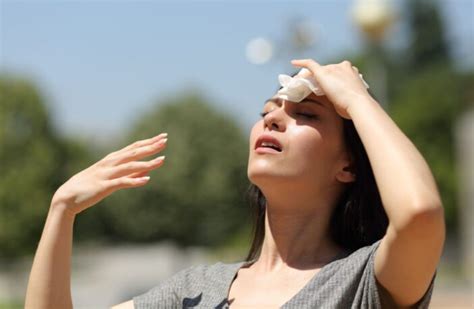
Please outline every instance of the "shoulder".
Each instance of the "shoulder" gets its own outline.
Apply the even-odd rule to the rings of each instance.
[[[245,262],[226,263],[220,261],[210,264],[202,264],[190,266],[184,269],[177,273],[182,277],[196,277],[204,279],[211,279],[216,276],[221,276],[235,271]]]
[[[352,270],[352,272],[356,272],[364,269],[372,263],[373,263],[374,257],[381,240],[376,240],[373,244],[362,247],[352,251],[346,251],[345,255],[329,264],[328,267],[340,270],[346,270],[344,271]]]
[[[370,245],[351,251],[347,251],[340,257],[326,265],[315,275],[306,288],[301,291],[294,304],[314,307],[335,308],[381,308],[374,284],[373,278],[373,258],[380,241],[377,241]]]
[[[179,274],[180,279],[182,284],[187,285],[215,285],[213,286],[224,284],[233,277],[238,269],[245,262],[225,263],[220,261],[212,264],[207,264],[195,265],[182,270]]]
[[[224,273],[231,272],[237,269],[239,266],[245,262],[226,263],[220,261],[210,264],[205,264],[195,265],[188,268],[183,271],[190,273],[201,276],[207,276],[220,275]]]
[[[192,288],[196,288],[197,286],[221,284],[234,274],[243,262],[229,263],[224,263],[219,261],[211,264],[205,264],[193,265],[183,269],[171,277],[167,281],[175,285],[177,289],[181,289],[188,290]]]
[[[184,301],[192,302],[197,301],[202,301],[202,291],[208,291],[209,295],[216,295],[225,290],[227,284],[233,277],[237,270],[243,262],[229,263],[216,262],[212,264],[203,264],[190,266],[181,270],[172,276],[164,280],[154,287],[149,290],[145,293],[133,298],[134,303],[136,308],[142,308],[154,304],[163,304],[172,306],[180,304]]]
[[[351,307],[370,308],[383,308],[393,306],[393,301],[379,284],[376,278],[374,265],[376,254],[382,240],[378,240],[372,244],[360,248],[350,253],[346,256],[333,262],[328,265],[327,269],[323,274],[326,280],[322,280],[328,288],[328,292],[328,296],[339,298],[343,307],[349,304],[345,302],[350,299],[350,305]],[[423,297],[414,308],[427,308],[433,289],[433,281]],[[337,286],[341,288],[334,290],[329,289],[332,286]],[[334,295],[336,291],[338,296]]]

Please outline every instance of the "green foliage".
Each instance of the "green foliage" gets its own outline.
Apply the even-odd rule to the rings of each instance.
[[[111,152],[136,140],[150,137],[162,132],[169,132],[168,146],[163,152],[166,156],[165,165],[151,173],[152,180],[144,187],[119,191],[77,217],[74,232],[75,241],[105,240],[136,241],[144,242],[172,239],[183,245],[221,245],[225,240],[233,239],[234,245],[242,250],[249,236],[250,220],[244,196],[247,185],[246,168],[248,156],[248,142],[232,117],[216,111],[200,94],[185,93],[154,105],[137,119],[133,129],[120,144],[109,148]],[[458,118],[467,108],[467,102],[474,102],[473,71],[459,73],[452,69],[440,16],[435,5],[418,0],[407,1],[413,41],[406,50],[394,54],[374,45],[369,53],[347,57],[365,74],[375,58],[387,68],[389,113],[405,134],[410,138],[426,159],[434,175],[442,196],[449,228],[455,231],[458,182],[453,129]],[[48,108],[38,89],[30,82],[16,78],[0,75],[0,257],[13,257],[34,252],[39,241],[51,198],[57,188],[70,177],[100,159],[95,150],[78,140],[58,136],[51,124]]]
[[[462,82],[460,76],[445,66],[432,66],[405,81],[403,90],[391,101],[390,112],[394,120],[414,143],[425,158],[431,168],[438,185],[445,209],[448,226],[454,228],[456,221],[456,217],[458,178],[455,158],[454,131],[455,122],[467,106],[465,94],[460,86]]]
[[[133,130],[124,140],[123,145],[111,147],[111,152],[135,140],[146,138],[165,131],[169,133],[168,147],[164,152],[167,156],[164,166],[151,173],[152,179],[145,187],[118,191],[101,203],[78,216],[74,229],[75,241],[107,240],[154,241],[169,238],[183,245],[218,245],[244,226],[249,225],[244,195],[248,182],[246,175],[247,154],[248,145],[234,119],[215,110],[198,95],[189,94],[153,107],[138,119]],[[0,80],[0,214],[0,257],[9,258],[34,252],[40,237],[52,196],[59,186],[72,176],[98,160],[97,151],[77,140],[57,136],[52,126],[47,107],[39,91],[30,82],[4,75]]]
[[[19,309],[24,308],[24,304],[23,304],[19,302],[10,302],[12,301],[5,302],[1,300],[0,301],[0,309]]]
[[[473,71],[467,71],[463,73],[454,70],[449,54],[449,50],[440,13],[436,2],[420,0],[405,1],[412,40],[406,50],[394,52],[385,50],[379,46],[374,50],[370,50],[365,53],[348,59],[353,59],[353,63],[364,73],[370,70],[371,64],[375,55],[387,72],[388,112],[393,119],[401,129],[410,139],[425,158],[436,180],[444,206],[448,228],[450,232],[456,232],[459,182],[457,171],[459,167],[456,164],[454,127],[461,114],[469,108],[468,104],[474,102]],[[374,85],[369,78],[368,83]]]
[[[391,74],[390,83],[391,93],[390,112],[394,120],[414,143],[426,159],[433,173],[439,189],[445,210],[448,229],[452,232],[456,232],[457,218],[459,178],[457,172],[459,167],[456,165],[454,128],[458,119],[468,108],[469,96],[472,100],[472,72],[464,73],[456,72],[453,67],[449,52],[449,47],[445,34],[445,30],[437,2],[421,0],[406,1],[406,9],[409,17],[408,21],[411,29],[411,43],[405,52],[392,60],[392,68],[398,67],[403,69],[394,69]]]
[[[152,180],[142,188],[117,192],[105,201],[104,209],[107,219],[107,228],[113,236],[122,240],[139,241],[153,241],[167,238],[171,238],[181,245],[216,245],[222,242],[246,222],[247,209],[244,200],[244,192],[247,186],[246,169],[248,150],[248,144],[236,122],[229,116],[219,113],[209,106],[203,98],[196,94],[186,94],[169,101],[158,104],[139,119],[131,133],[123,144],[127,144],[131,141],[150,137],[162,132],[168,132],[167,148],[158,155],[167,155],[164,165],[151,173]]]
[[[80,156],[84,157],[84,152],[81,146],[71,141],[66,142],[54,134],[46,107],[39,91],[28,81],[7,76],[0,76],[0,220],[0,256],[8,258],[20,254],[33,253],[40,236],[51,198],[55,191],[74,167],[74,158]]]
[[[443,24],[437,1],[429,0],[410,0],[406,2],[406,11],[409,16],[409,22],[411,30],[411,45],[409,51],[410,67],[412,71],[417,71],[425,69],[425,66],[429,66],[435,63],[445,63],[450,61],[448,43],[446,38]]]

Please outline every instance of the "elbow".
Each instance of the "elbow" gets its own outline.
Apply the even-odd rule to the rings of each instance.
[[[444,208],[441,201],[436,201],[432,202],[422,202],[414,203],[411,221],[415,223],[419,222],[420,223],[426,222],[427,223],[431,222],[441,224],[444,226],[445,216],[444,212]]]
[[[391,229],[398,234],[417,232],[417,234],[424,234],[426,233],[432,235],[436,233],[444,238],[445,229],[444,216],[444,209],[442,203],[438,201],[434,201],[428,202],[425,200],[418,202],[412,202],[404,207],[398,207],[399,211],[391,218],[389,217]]]
[[[411,216],[415,219],[432,219],[436,220],[441,219],[444,221],[444,208],[441,201],[437,200],[432,201],[420,201],[412,203],[411,212]]]
[[[420,202],[418,203],[413,203],[412,205],[405,214],[404,219],[396,229],[398,233],[409,233],[413,235],[419,235],[423,237],[435,237],[444,243],[445,235],[445,218],[444,209],[441,202]]]

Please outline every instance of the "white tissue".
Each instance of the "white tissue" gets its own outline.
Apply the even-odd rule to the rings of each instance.
[[[278,76],[279,82],[282,87],[277,93],[277,96],[282,99],[294,102],[301,102],[305,98],[312,92],[319,96],[325,95],[323,91],[319,86],[314,77],[310,76],[310,71],[303,67],[294,77],[288,76],[290,75],[281,74]],[[364,84],[366,88],[370,88],[363,78],[362,74],[359,75]],[[302,77],[306,75],[307,77]]]

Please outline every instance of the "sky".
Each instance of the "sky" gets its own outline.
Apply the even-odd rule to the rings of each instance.
[[[247,133],[258,118],[263,104],[278,88],[278,74],[294,72],[289,60],[298,56],[307,56],[323,63],[364,49],[364,38],[351,17],[354,1],[344,0],[310,1],[43,1],[26,1],[0,0],[0,71],[30,78],[40,89],[48,105],[54,125],[62,135],[78,135],[89,139],[108,140],[122,136],[138,117],[154,104],[188,89],[200,90],[218,109],[233,116]],[[441,1],[442,12],[457,64],[461,67],[474,67],[474,25],[472,19],[474,8],[472,0]],[[315,44],[309,55],[279,53],[265,64],[253,64],[246,58],[246,44],[255,37],[264,37],[274,43],[274,51],[285,51],[288,46],[288,25],[291,20],[306,20],[313,29]],[[399,12],[400,19],[387,32],[385,43],[390,48],[402,48],[406,43],[407,33],[401,8],[402,1],[391,1],[395,12]]]

